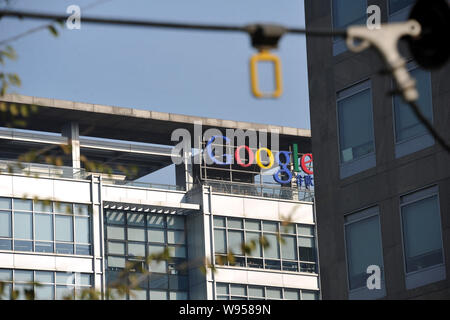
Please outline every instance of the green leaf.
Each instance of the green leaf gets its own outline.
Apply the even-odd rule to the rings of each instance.
[[[17,57],[17,55],[15,51],[11,46],[7,46],[5,50],[0,51],[0,56],[3,56],[9,58],[11,60],[15,60]]]
[[[7,74],[8,81],[9,81],[11,85],[18,87],[21,86],[21,81],[18,75],[17,74],[13,74],[9,73],[11,74]]]

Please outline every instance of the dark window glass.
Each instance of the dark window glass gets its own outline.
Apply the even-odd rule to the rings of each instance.
[[[402,99],[402,98],[396,95],[394,99],[395,126],[396,140],[398,142],[421,136],[427,133],[427,129],[425,127],[416,116],[408,105]],[[411,75],[417,82],[417,86],[419,93],[418,105],[423,115],[430,121],[432,121],[432,99],[431,80],[431,76],[429,72],[418,68],[410,71]]]
[[[402,207],[403,234],[405,250],[406,266],[407,272],[412,272],[443,263],[442,243],[440,221],[440,217],[437,196],[434,196],[406,205]]]
[[[338,29],[345,28],[350,25],[356,25],[365,24],[366,17],[367,1],[365,0],[333,0],[332,4],[333,6],[333,24],[334,28]]]
[[[33,250],[33,242],[31,241],[27,241],[15,240],[14,243],[14,250],[17,251],[26,251],[28,252]]]
[[[414,4],[416,0],[389,0],[389,13],[392,14],[405,8]]]
[[[38,252],[44,252],[49,253],[54,252],[53,243],[54,242],[35,242],[35,251]]]
[[[61,243],[56,243],[56,253],[63,254],[73,254],[74,252],[73,244]]]
[[[169,275],[165,274],[152,273],[150,276],[150,283],[149,281],[150,288],[155,289],[167,289],[168,287],[168,276]]]
[[[357,159],[374,152],[373,119],[371,93],[371,89],[366,89],[341,99],[337,102],[338,108],[339,132],[339,141],[341,156],[341,163],[345,163]]]
[[[0,250],[12,250],[12,241],[10,240],[0,239]]]
[[[189,289],[188,288],[188,281],[186,276],[172,275],[170,275],[169,281],[169,286],[170,290],[181,290],[181,291]]]
[[[81,255],[91,255],[91,246],[89,245],[84,245],[76,244],[76,254]]]

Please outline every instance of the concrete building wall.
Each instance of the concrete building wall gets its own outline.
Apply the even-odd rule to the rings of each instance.
[[[395,148],[392,97],[388,92],[392,90],[390,77],[378,74],[385,67],[378,55],[370,49],[357,55],[349,51],[333,56],[333,42],[331,38],[308,37],[307,43],[312,139],[314,157],[316,204],[320,259],[322,299],[348,299],[348,294],[344,234],[344,215],[362,209],[375,205],[379,205],[381,225],[383,256],[385,271],[387,299],[419,298],[450,298],[450,281],[448,277],[450,273],[450,214],[450,156],[436,142],[430,147],[396,159]],[[439,189],[439,199],[446,271],[446,279],[410,290],[406,290],[400,212],[400,196],[424,187],[437,185]],[[376,166],[344,179],[340,179],[340,170],[336,92],[367,79],[371,80],[375,142]],[[450,93],[450,63],[446,66],[431,73],[434,128],[443,135],[445,140],[450,142],[450,130],[448,126]],[[306,28],[332,29],[332,0],[305,0]],[[387,21],[387,1],[369,1],[368,4],[378,4],[381,8],[383,22]]]
[[[40,177],[17,175],[2,173],[0,177],[0,197],[48,200],[52,201],[88,204],[91,208],[92,256],[82,256],[52,253],[0,251],[0,268],[14,269],[88,273],[93,275],[93,286],[98,290],[106,290],[106,261],[104,208],[105,204],[126,209],[134,207],[155,209],[164,212],[168,209],[186,215],[186,231],[188,250],[189,298],[198,300],[215,299],[215,282],[250,285],[284,288],[303,289],[319,293],[319,274],[287,272],[279,270],[258,270],[241,267],[217,266],[217,273],[208,268],[205,273],[202,269],[205,260],[213,262],[214,253],[213,216],[235,217],[268,221],[285,221],[314,226],[313,203],[216,193],[211,192],[210,187],[199,187],[188,192],[160,190],[138,187],[103,184],[100,176],[91,176],[90,180],[67,179],[52,177]]]

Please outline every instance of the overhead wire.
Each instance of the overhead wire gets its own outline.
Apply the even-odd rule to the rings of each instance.
[[[236,32],[241,32],[248,33],[248,26],[221,25],[171,22],[144,20],[138,20],[114,18],[105,18],[84,16],[81,20],[85,23],[102,24],[143,27],[163,28],[172,29],[183,29],[188,30],[211,31]],[[21,18],[40,19],[45,19],[57,21],[63,21],[67,19],[67,15],[62,15],[47,13],[41,13],[10,10],[0,10],[0,17],[5,16],[9,16]],[[323,36],[328,37],[339,36],[346,37],[346,30],[332,30],[322,29],[308,30],[304,28],[284,28],[286,33],[310,35],[311,36]]]
[[[35,27],[23,32],[11,37],[7,38],[3,40],[0,40],[0,46],[3,46],[15,41],[26,36],[34,33],[41,30],[44,30],[50,27],[53,23],[54,22],[52,22]],[[107,2],[114,1],[112,0],[98,0],[81,8],[82,11],[85,11],[91,9]]]
[[[241,25],[243,26],[229,25],[201,24],[191,23],[139,20],[112,18],[88,17],[84,16],[81,20],[85,23],[102,24],[141,27],[146,27],[166,29],[177,29],[186,30],[209,31],[232,32],[239,32],[250,33],[250,25]],[[45,19],[56,21],[64,21],[68,16],[48,13],[42,13],[8,10],[0,10],[0,17],[8,16],[12,17],[36,19],[40,20]],[[296,28],[284,28],[284,33],[299,34],[308,36],[327,37],[347,37],[347,30],[314,29]],[[450,153],[450,147],[445,141],[437,132],[429,121],[421,112],[416,102],[410,102],[409,105],[411,109],[417,117],[423,124],[429,132],[435,139],[446,151]],[[13,41],[20,37],[48,26],[48,25],[37,27],[36,30],[31,30],[20,35],[1,41],[0,46],[7,41]],[[98,2],[105,2],[110,0],[99,0]]]

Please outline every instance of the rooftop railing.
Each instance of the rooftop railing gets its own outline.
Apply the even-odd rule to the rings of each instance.
[[[159,189],[173,191],[185,191],[185,188],[182,186],[165,184],[142,182],[123,180],[110,180],[106,179],[105,181],[106,183],[110,183],[115,185],[126,186],[138,187],[142,188]]]
[[[253,196],[277,199],[301,201],[310,202],[314,202],[314,190],[292,188],[273,185],[253,184],[239,183],[223,181],[204,181],[203,184],[211,187],[213,192],[226,193],[231,194]]]
[[[16,174],[20,175],[24,175],[32,177],[66,178],[73,179],[87,179],[89,175],[84,169],[75,169],[72,167],[32,163],[26,163],[15,161],[5,161],[1,160],[0,163],[0,173]]]
[[[276,199],[314,202],[314,190],[294,188],[265,184],[253,184],[222,181],[204,181],[200,184],[211,187],[212,192],[224,193],[240,195],[253,196]],[[75,169],[71,167],[31,163],[23,163],[12,161],[0,161],[0,173],[16,174],[34,177],[64,178],[75,179],[87,179],[92,173],[88,172],[84,169]],[[102,174],[104,183],[127,187],[134,187],[175,191],[185,191],[185,186],[125,180],[125,176]]]

